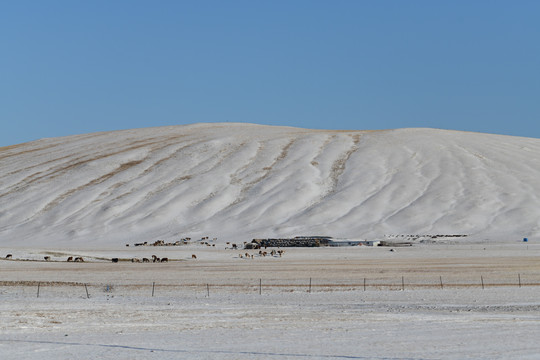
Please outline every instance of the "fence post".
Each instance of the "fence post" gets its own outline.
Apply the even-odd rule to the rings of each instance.
[[[482,289],[484,289],[484,285],[483,276],[481,276],[481,279]]]
[[[309,283],[309,288],[308,293],[311,293],[312,285],[312,279],[310,276]]]
[[[40,282],[38,282],[37,294],[37,298],[39,298],[40,290]]]
[[[207,284],[207,297],[209,297],[209,284]]]
[[[263,294],[262,293],[262,279],[260,279],[259,286],[259,295]]]
[[[366,279],[364,276],[363,289],[365,292],[366,290]]]
[[[441,277],[440,275],[440,284],[442,290],[443,288],[442,275]]]
[[[87,293],[87,298],[89,298],[89,292],[88,294],[87,284],[83,284],[85,285],[86,295]]]
[[[404,291],[404,276],[402,276],[402,291]]]
[[[155,282],[153,282],[152,289],[152,297],[154,297],[154,294]]]
[[[519,272],[518,275],[519,288],[521,288],[521,280]]]

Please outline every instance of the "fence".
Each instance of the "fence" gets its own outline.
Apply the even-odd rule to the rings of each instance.
[[[0,297],[4,295],[12,295],[28,297],[46,297],[53,296],[90,298],[99,295],[122,296],[169,296],[189,294],[207,296],[218,293],[232,293],[261,294],[287,292],[303,292],[307,293],[341,291],[395,291],[427,289],[461,289],[476,288],[487,289],[495,287],[511,287],[515,288],[540,286],[540,277],[520,274],[496,278],[480,276],[463,279],[439,276],[427,277],[373,278],[366,277],[353,280],[349,279],[345,280],[310,278],[293,280],[267,279],[241,279],[237,281],[231,279],[226,282],[213,283],[210,281],[197,283],[193,282],[162,283],[156,282],[141,284],[91,283],[52,281],[0,281]]]

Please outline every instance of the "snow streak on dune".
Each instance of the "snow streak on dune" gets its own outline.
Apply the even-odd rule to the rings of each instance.
[[[309,235],[327,235],[337,237],[377,237],[388,234],[512,234],[518,237],[540,235],[540,140],[534,139],[430,129],[404,129],[381,131],[326,131],[241,124],[198,124],[192,125],[100,133],[41,140],[0,149],[0,241],[4,244],[28,246],[122,244],[137,241],[172,240],[182,236],[216,236],[223,240],[248,240],[254,237]]]

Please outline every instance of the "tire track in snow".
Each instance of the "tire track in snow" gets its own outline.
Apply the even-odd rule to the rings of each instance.
[[[429,360],[425,358],[418,358],[402,357],[396,358],[386,357],[382,357],[346,355],[339,355],[307,353],[287,353],[273,352],[253,351],[231,350],[190,349],[170,349],[151,347],[111,344],[90,343],[78,342],[39,340],[25,340],[0,338],[0,342],[15,343],[40,344],[71,346],[96,347],[102,347],[106,348],[150,352],[157,352],[183,354],[229,355],[234,356],[262,356],[274,358],[323,358],[334,359],[383,360]]]

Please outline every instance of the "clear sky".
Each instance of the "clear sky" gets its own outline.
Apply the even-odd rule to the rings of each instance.
[[[154,1],[2,0],[0,7],[0,147],[42,138],[111,130],[205,122],[242,122],[324,129],[381,129],[411,127],[426,127],[484,132],[540,138],[540,1],[414,1],[309,0],[235,1]]]

